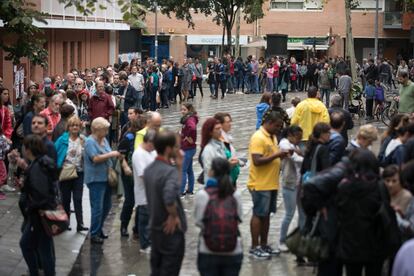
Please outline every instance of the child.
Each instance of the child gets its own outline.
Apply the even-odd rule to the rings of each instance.
[[[373,110],[377,110],[378,107],[383,105],[384,99],[385,101],[384,90],[379,80],[376,80],[375,83],[375,109]]]
[[[289,119],[291,119],[295,110],[296,107],[300,102],[301,101],[299,97],[294,97],[291,101],[292,106],[290,108],[286,109],[286,113],[288,114]]]
[[[7,138],[6,137],[3,133],[3,129],[1,127],[0,129],[0,187],[1,187],[7,183],[8,174],[7,171],[4,160],[7,158],[7,153],[10,149],[10,145]],[[1,191],[0,192],[0,200],[2,200],[6,199],[6,198],[5,194]],[[2,119],[0,116],[0,124],[1,126]]]
[[[369,78],[367,86],[365,88],[364,93],[366,100],[366,116],[367,114],[366,120],[372,120],[373,118],[373,106],[374,100],[376,93],[376,89],[374,86],[374,80],[370,79]]]
[[[267,84],[266,89],[267,87],[267,92],[272,92],[273,90],[273,85],[274,69],[272,63],[269,62],[267,65],[266,78],[267,76]]]
[[[386,186],[390,195],[391,201],[391,206],[397,211],[404,215],[407,208],[412,198],[412,195],[409,190],[405,189],[402,185],[400,180],[400,176],[399,167],[396,165],[390,165],[385,168],[382,175]]]

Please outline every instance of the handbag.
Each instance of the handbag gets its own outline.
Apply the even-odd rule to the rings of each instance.
[[[290,251],[292,253],[298,256],[307,257],[310,261],[317,262],[322,260],[326,260],[329,256],[329,243],[323,239],[319,236],[315,235],[315,232],[319,222],[321,214],[318,211],[316,218],[314,219],[311,231],[307,233],[303,233],[298,227],[287,236],[286,240],[286,244]]]
[[[317,155],[321,146],[322,145],[317,145],[317,146],[314,153],[312,157],[311,165],[311,169],[305,172],[302,177],[302,183],[304,184],[311,178],[316,174],[317,166],[317,160],[316,162]]]
[[[118,181],[118,175],[114,168],[110,167],[108,169],[108,184],[109,186],[114,188],[117,187]]]
[[[78,176],[75,165],[68,163],[70,164],[64,164],[61,171],[59,177],[59,182],[71,180],[77,178]]]
[[[39,210],[39,212],[41,223],[47,235],[51,237],[54,236],[58,235],[67,230],[69,226],[69,221],[68,216],[63,207],[61,204],[58,204],[55,210]]]

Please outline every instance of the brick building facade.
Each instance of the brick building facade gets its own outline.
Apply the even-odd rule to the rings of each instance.
[[[265,14],[263,18],[252,24],[242,23],[240,29],[241,37],[247,37],[249,42],[269,34],[279,33],[289,35],[288,51],[292,55],[303,57],[306,50],[313,47],[302,43],[307,38],[327,39],[331,29],[336,42],[331,46],[320,47],[319,55],[344,56],[345,50],[345,6],[343,0],[330,0],[322,6],[322,1],[290,0],[272,0],[265,3],[263,9]],[[169,55],[181,60],[186,56],[194,56],[193,48],[208,47],[208,54],[218,54],[220,50],[220,39],[223,29],[212,22],[212,17],[206,17],[200,14],[193,14],[195,28],[189,28],[187,22],[169,18],[163,15],[158,15],[158,32],[164,34],[169,37]],[[411,56],[412,48],[409,39],[410,32],[402,30],[401,23],[401,13],[393,0],[379,0],[379,55],[396,61],[398,54],[407,57]],[[358,8],[352,11],[352,23],[356,55],[358,60],[372,56],[374,51],[375,15],[375,0],[361,0]],[[150,35],[154,35],[154,14],[148,14],[146,21]],[[205,38],[206,45],[188,43],[194,37]],[[242,55],[248,53],[242,50]],[[210,50],[215,48],[215,52]],[[235,28],[232,33],[235,34]]]

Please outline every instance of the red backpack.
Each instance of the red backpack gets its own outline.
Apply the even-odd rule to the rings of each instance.
[[[225,198],[218,198],[218,188],[214,187],[205,189],[209,196],[209,200],[204,213],[203,224],[204,222],[203,236],[207,247],[214,252],[231,252],[236,248],[238,235],[239,237],[238,226],[239,220],[236,200],[232,195]]]

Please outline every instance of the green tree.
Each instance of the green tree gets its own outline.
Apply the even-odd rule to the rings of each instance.
[[[265,1],[263,0],[159,0],[158,5],[162,12],[170,17],[173,13],[177,19],[186,20],[189,24],[189,26],[194,27],[194,23],[192,17],[193,14],[201,13],[207,16],[212,16],[212,20],[218,25],[222,26],[227,36],[227,51],[231,51],[232,47],[231,39],[232,37],[232,31],[238,10],[243,11],[244,19],[247,23],[251,23],[258,19],[262,18],[264,15],[262,7]],[[150,1],[149,5],[151,6],[154,1]]]
[[[4,59],[10,60],[15,64],[19,64],[21,58],[26,57],[30,60],[32,64],[43,66],[47,66],[48,51],[43,47],[45,42],[43,30],[32,24],[37,21],[47,24],[44,18],[48,15],[37,10],[35,4],[29,0],[0,0],[0,18],[3,22],[2,35],[0,38],[0,49],[2,49],[7,53]],[[143,20],[147,10],[141,5],[139,0],[116,0],[115,4],[119,5],[123,14],[123,19],[132,27],[145,28]],[[107,3],[98,5],[98,0],[57,0],[61,3],[64,3],[66,8],[74,5],[78,11],[86,16],[93,15],[97,8],[102,9],[106,9],[108,5],[115,1],[107,0]]]
[[[33,25],[34,20],[45,22],[43,19],[45,15],[35,9],[35,5],[31,2],[24,0],[2,0],[0,3],[0,18],[3,22],[4,26],[2,30],[3,34],[0,39],[0,48],[7,52],[5,59],[10,60],[15,64],[19,64],[22,57],[27,57],[34,64],[45,66],[47,65],[47,52],[43,46],[45,41],[43,38],[43,31],[37,27]]]

